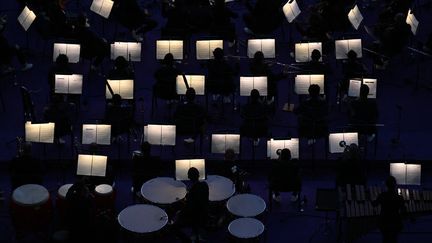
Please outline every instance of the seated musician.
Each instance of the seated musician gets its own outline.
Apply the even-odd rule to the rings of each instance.
[[[213,100],[217,99],[219,95],[223,95],[225,104],[231,102],[229,95],[235,91],[234,77],[237,73],[235,71],[224,58],[224,51],[220,48],[216,48],[213,52],[215,58],[209,60],[207,65],[208,69],[208,73],[206,81],[206,91],[207,91],[213,94]]]
[[[378,108],[375,99],[369,99],[368,97],[369,91],[369,87],[363,83],[360,88],[360,97],[350,103],[349,112],[349,121],[353,126],[358,133],[368,135],[368,140],[371,141],[374,139],[376,131],[376,125],[378,118]]]
[[[94,204],[93,206],[91,191],[86,183],[84,178],[77,181],[71,186],[66,195],[66,200],[68,207],[66,221],[68,229],[70,234],[70,238],[72,242],[88,242],[89,238],[91,238],[94,220]]]
[[[182,73],[175,67],[174,62],[174,58],[172,54],[168,52],[162,61],[162,66],[155,71],[154,75],[156,82],[153,87],[153,95],[159,98],[167,100],[169,104],[172,100],[177,100],[178,98],[176,87],[176,77]]]
[[[122,56],[118,56],[114,61],[114,65],[112,69],[110,71],[107,78],[115,80],[134,79],[135,77],[134,70],[130,63],[128,62],[126,58]]]
[[[403,230],[403,224],[402,220],[407,211],[406,209],[404,200],[402,196],[398,194],[396,186],[396,180],[393,176],[389,176],[386,181],[387,191],[380,194],[375,201],[371,202],[373,206],[381,206],[381,212],[379,220],[379,227],[382,234],[382,243],[397,243],[398,239],[398,234]]]
[[[274,101],[274,99],[277,94],[277,82],[284,78],[285,76],[282,72],[280,73],[276,73],[274,72],[269,64],[265,62],[264,56],[263,52],[259,51],[257,51],[254,55],[254,56],[249,66],[251,72],[253,76],[263,76],[267,77],[268,82],[267,87],[268,91],[267,100],[267,104],[272,104]]]
[[[235,23],[231,22],[231,18],[237,18],[238,15],[227,7],[225,0],[216,0],[212,7],[212,11],[213,21],[211,27],[211,32],[217,35],[217,36],[221,36],[224,40],[228,40],[229,47],[233,47],[237,39],[236,32]]]
[[[259,141],[259,138],[267,136],[268,128],[268,111],[267,106],[261,103],[259,91],[254,88],[251,92],[248,104],[244,105],[241,109],[241,116],[243,120],[240,130],[241,135],[253,138],[254,140],[254,145],[257,146]]]
[[[337,169],[336,182],[336,186],[344,186],[348,184],[355,185],[366,185],[366,177],[363,168],[362,160],[361,156],[361,152],[359,148],[356,144],[351,144],[346,146],[341,160],[337,161]]]
[[[206,111],[204,107],[200,105],[195,103],[195,99],[196,95],[194,88],[188,88],[186,92],[186,100],[183,104],[179,104],[174,114],[174,118],[178,134],[191,134],[189,133],[198,134],[204,132],[206,120]]]
[[[193,167],[188,170],[188,177],[192,184],[186,195],[186,199],[184,204],[181,210],[177,214],[174,220],[172,225],[174,232],[178,238],[180,238],[181,242],[190,242],[190,240],[185,233],[180,230],[183,228],[188,227],[192,227],[193,231],[197,231],[199,227],[204,227],[207,221],[208,214],[209,198],[209,187],[205,181],[199,181],[200,174],[197,168]]]
[[[285,148],[280,151],[279,159],[273,162],[271,170],[268,178],[269,182],[269,189],[272,193],[272,199],[277,202],[281,202],[280,191],[292,191],[291,201],[296,202],[299,198],[299,193],[301,190],[301,181],[299,169],[298,160],[291,159],[291,153],[289,149]]]
[[[81,53],[82,57],[90,60],[94,59],[91,66],[91,70],[96,70],[102,62],[105,57],[109,57],[110,53],[110,47],[107,41],[103,38],[98,36],[95,32],[90,29],[90,25],[86,16],[82,14],[79,17],[77,25],[75,29],[75,36],[81,46]]]
[[[73,116],[75,105],[64,101],[62,96],[58,94],[54,94],[52,97],[51,102],[45,107],[44,112],[44,118],[46,121],[55,123],[54,134],[54,139],[60,143],[66,142],[61,138],[66,135],[70,135],[72,131],[73,120]]]
[[[138,0],[114,0],[114,6],[111,13],[110,18],[115,20],[128,29],[135,40],[139,41],[143,41],[143,34],[154,29],[159,24],[154,20],[152,19],[150,15],[146,9],[141,9],[137,1]]]
[[[350,50],[347,54],[348,59],[347,60],[343,62],[342,70],[343,74],[343,78],[339,84],[338,87],[338,93],[345,98],[347,97],[347,94],[349,86],[349,81],[350,79],[362,77],[366,72],[366,68],[361,61],[357,58],[358,54],[354,51]]]
[[[119,94],[114,94],[111,101],[107,104],[105,116],[105,119],[108,124],[111,124],[111,132],[113,139],[117,139],[119,135],[123,133],[127,133],[133,124],[133,106],[129,104],[123,103],[122,98]]]
[[[50,90],[50,95],[53,95],[55,92],[55,76],[56,74],[61,75],[69,75],[73,73],[71,66],[70,66],[68,57],[64,54],[61,54],[56,57],[55,63],[50,69],[48,75],[48,83]]]
[[[317,84],[312,84],[308,90],[309,94],[309,98],[299,104],[298,108],[295,108],[294,113],[298,115],[299,136],[308,138],[308,145],[315,143],[315,139],[327,136],[328,132],[328,126],[327,122],[328,108],[325,100],[320,97],[320,88]]]
[[[141,145],[141,150],[136,153],[134,152],[132,160],[133,164],[132,176],[133,186],[133,192],[140,193],[140,190],[143,183],[151,179],[155,178],[159,176],[160,168],[160,163],[159,158],[153,157],[151,155],[151,145],[147,142],[143,142]]]

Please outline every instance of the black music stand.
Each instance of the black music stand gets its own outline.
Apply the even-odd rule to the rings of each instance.
[[[316,193],[316,198],[315,209],[316,211],[325,212],[325,222],[320,224],[318,228],[314,232],[309,239],[309,242],[312,242],[313,238],[321,232],[325,235],[329,235],[332,231],[329,218],[328,215],[329,212],[337,212],[338,208],[338,197],[336,189],[317,188]]]

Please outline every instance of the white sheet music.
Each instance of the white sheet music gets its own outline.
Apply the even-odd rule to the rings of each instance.
[[[90,144],[95,143],[101,145],[110,145],[111,139],[111,125],[93,124],[83,124],[82,137],[82,144]]]
[[[360,95],[360,88],[362,84],[362,82],[361,80],[357,80],[351,79],[349,82],[348,96],[353,97],[359,97]]]
[[[157,40],[156,45],[156,56],[157,60],[162,60],[165,56],[166,54],[171,53],[174,57],[175,60],[182,60],[183,58],[183,41],[181,40]]]
[[[377,79],[373,79],[365,78],[364,79],[357,80],[359,79],[351,79],[349,83],[348,96],[353,97],[359,97],[360,95],[360,89],[362,84],[364,84],[368,86],[369,87],[369,91],[368,98],[376,99],[377,81]]]
[[[45,123],[33,124],[30,122],[26,122],[25,125],[25,138],[27,142],[48,143],[53,143],[54,141],[54,132],[55,124],[53,123]]]
[[[280,149],[288,148],[290,150],[291,154],[291,158],[295,159],[299,159],[299,139],[297,138],[290,138],[292,139],[287,139],[283,140],[277,139],[276,140],[272,139],[268,140],[267,143],[267,157],[271,158],[272,159],[276,159],[279,157],[276,152]]]
[[[175,146],[176,134],[176,126],[174,125],[155,125],[149,124],[147,127],[147,140],[150,144],[155,145],[162,145]]]
[[[79,74],[66,75],[56,74],[55,75],[55,93],[62,94],[82,94],[82,88],[83,76]]]
[[[363,84],[367,85],[369,87],[369,91],[368,98],[374,98],[374,100],[377,96],[377,79],[373,79],[365,78],[363,80]]]
[[[224,154],[227,149],[233,149],[236,154],[239,154],[240,146],[240,135],[238,134],[212,134],[211,152],[214,153],[220,153]]]
[[[395,163],[391,163],[390,166],[390,175],[394,176],[396,179],[398,185],[421,185],[421,165],[419,164],[415,164]]]
[[[335,45],[336,59],[347,59],[347,55],[349,51],[353,50],[357,53],[357,57],[360,58],[362,57],[362,44],[361,39],[348,39],[346,40],[337,40],[335,41]]]
[[[196,56],[197,60],[205,60],[212,59],[214,58],[213,53],[213,52],[216,48],[220,48],[223,49],[223,40],[197,40],[196,43]]]
[[[322,43],[320,42],[312,42],[308,43],[296,43],[295,46],[295,56],[296,62],[307,62],[311,61],[311,55],[314,49],[315,51],[315,49],[321,52],[322,54]],[[322,56],[319,61],[321,62],[322,60]]]
[[[416,35],[419,22],[415,16],[411,9],[409,9],[406,20],[406,23],[410,25],[413,35]]]
[[[353,9],[350,10],[348,14],[348,18],[350,22],[357,31],[360,25],[363,20],[363,16],[359,9],[357,5],[355,5]]]
[[[186,79],[187,82],[190,88],[194,88],[196,95],[205,95],[205,76],[203,75],[185,75]],[[185,95],[187,90],[184,80],[182,75],[178,75],[176,79],[176,83],[177,93],[179,95]]]
[[[275,39],[249,39],[248,42],[248,56],[249,58],[253,58],[255,53],[259,51],[263,52],[265,58],[275,58]]]
[[[26,6],[25,6],[23,10],[18,17],[18,21],[26,32],[34,21],[36,17],[35,13],[32,11]]]
[[[268,94],[267,91],[267,77],[262,76],[259,76],[255,77],[240,77],[240,96],[250,96],[250,94],[251,90],[256,89],[259,91],[260,95],[265,96]]]
[[[295,87],[294,87],[296,94],[301,95],[305,95],[309,94],[308,90],[310,86],[310,85],[315,84],[319,86],[320,88],[320,94],[324,96],[324,75],[320,74],[314,74],[312,75],[297,75],[295,78]]]
[[[93,155],[89,155],[79,154],[78,156],[77,175],[92,176],[100,176],[102,177],[106,175],[107,156]]]
[[[65,54],[68,58],[69,59],[69,63],[78,63],[80,59],[80,45],[78,44],[55,43],[54,43],[53,56],[53,61],[55,61],[57,57],[61,54]]]
[[[122,98],[123,99],[133,99],[134,97],[134,80],[110,80],[108,79],[107,81],[110,86],[115,94],[119,94]],[[106,99],[110,99],[113,97],[112,96],[107,85],[106,86]]]
[[[111,46],[111,60],[115,60],[117,57],[122,56],[127,60],[135,62],[137,62],[141,61],[141,43],[137,42],[115,42],[109,46]]]
[[[205,160],[203,159],[187,159],[183,160],[176,160],[175,163],[175,168],[176,180],[189,180],[188,177],[188,170],[193,167],[194,167],[198,170],[200,175],[199,180],[205,180]]]
[[[329,139],[330,153],[343,153],[345,148],[339,145],[341,141],[345,141],[347,147],[351,144],[357,144],[358,146],[358,133],[332,133],[329,135]]]
[[[283,12],[289,23],[291,23],[300,15],[301,11],[298,5],[296,0],[289,0],[283,7]]]
[[[91,5],[90,10],[94,12],[107,19],[109,16],[111,12],[114,2],[111,0],[93,0],[92,4]]]

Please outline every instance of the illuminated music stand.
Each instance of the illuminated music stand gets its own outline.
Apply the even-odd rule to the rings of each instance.
[[[25,125],[25,141],[29,142],[40,143],[54,143],[54,134],[55,124],[53,123],[43,123],[33,124],[30,122],[26,122]]]
[[[204,180],[206,179],[205,168],[205,160],[203,159],[184,159],[180,160],[175,160],[175,179],[177,180],[181,180],[185,181],[189,180],[188,175],[188,170],[193,167],[195,167],[199,172],[199,180]]]
[[[211,147],[211,153],[219,154],[223,154],[225,153],[227,149],[232,149],[237,154],[241,153],[240,152],[240,135],[238,134],[212,134]]]
[[[82,131],[82,144],[89,144],[106,145],[110,145],[111,143],[111,125],[93,124],[83,124]]]
[[[77,175],[86,176],[93,176],[104,177],[106,176],[107,156],[78,154],[77,171]]]
[[[369,91],[368,98],[376,99],[377,83],[377,79],[372,79],[364,78],[362,79],[351,79],[349,82],[348,96],[351,97],[360,97],[360,88],[363,83],[369,87]]]
[[[214,58],[213,53],[213,52],[216,48],[220,48],[223,49],[223,40],[197,40],[196,43],[196,59],[199,60],[207,60],[212,59]]]
[[[396,179],[398,185],[421,185],[421,164],[417,164],[397,163],[390,163],[390,175],[394,176]]]
[[[157,145],[161,146],[160,151],[161,154],[162,152],[163,146],[172,146],[173,152],[176,144],[176,126],[174,125],[163,125],[149,124],[146,126],[144,126],[143,141],[145,141],[151,144],[152,145]]]
[[[58,94],[69,94],[78,95],[82,94],[82,89],[83,75],[78,74],[64,75],[59,74],[55,74],[55,93]]]
[[[416,35],[419,23],[419,22],[411,9],[409,9],[406,20],[406,23],[410,25],[411,29],[411,33],[412,32],[414,36]]]
[[[296,43],[295,46],[295,56],[296,62],[310,62],[312,53],[315,49],[322,53],[322,43],[320,42],[310,42],[308,43]],[[322,56],[319,61],[322,62]]]
[[[257,51],[261,51],[264,55],[264,57],[268,59],[272,59],[275,58],[275,39],[249,39],[248,42],[247,49],[248,57],[252,59]]]
[[[356,31],[358,29],[360,25],[363,20],[363,16],[360,10],[356,4],[349,12],[348,14],[348,18],[350,22]]]
[[[258,90],[261,96],[267,96],[268,93],[267,88],[268,82],[267,77],[263,76],[249,77],[242,76],[244,77],[240,77],[240,96],[250,96],[251,90],[256,89]]]
[[[324,75],[322,74],[308,74],[304,75],[302,74],[300,75],[296,75],[295,78],[294,90],[297,95],[307,95],[309,94],[308,90],[310,86],[310,85],[315,84],[319,86],[320,88],[320,95],[324,95],[325,94],[324,87]]]
[[[26,5],[18,17],[18,21],[25,31],[27,32],[30,27],[36,18],[36,16],[34,12],[30,10]]]
[[[296,18],[301,14],[301,11],[296,0],[288,0],[286,4],[282,7],[282,10],[289,24],[289,43],[292,43],[292,28],[291,23],[293,23]]]
[[[278,159],[279,156],[277,152],[285,148],[289,149],[291,153],[291,158],[295,159],[299,159],[299,140],[298,138],[284,139],[272,139],[274,138],[267,140],[267,157],[271,159]]]
[[[359,144],[358,133],[354,132],[349,132],[351,133],[330,133],[329,136],[329,149],[330,153],[342,153],[345,151],[345,147],[348,146],[353,143],[358,145]],[[340,145],[343,143],[345,146]]]
[[[345,39],[343,40],[335,40],[335,47],[336,59],[338,60],[345,59],[349,58],[347,56],[348,52],[352,50],[356,52],[358,58],[362,58],[362,40],[360,39]]]
[[[134,62],[140,62],[141,60],[141,43],[137,42],[114,42],[114,43],[110,45],[111,55],[111,60],[115,60],[117,57],[122,56],[127,60]]]
[[[205,76],[203,75],[185,75],[187,84],[188,83],[188,88],[194,88],[196,95],[205,95]],[[185,95],[187,90],[187,88],[184,80],[182,75],[178,75],[176,79],[176,90],[178,95]]]
[[[170,53],[174,56],[174,60],[183,60],[183,40],[157,40],[156,43],[156,59],[159,60],[163,60],[166,54]]]
[[[80,59],[80,45],[78,44],[57,43],[54,43],[53,58],[54,63],[60,54],[63,54],[67,56],[69,60],[69,63],[78,63]]]
[[[90,7],[90,10],[103,17],[106,19],[108,19],[112,10],[114,3],[112,0],[93,0],[93,1]]]
[[[108,78],[107,82],[111,88],[114,94],[118,94],[123,98],[121,99],[129,100],[133,100],[134,98],[134,80],[128,80],[130,79],[124,80],[109,80]],[[112,95],[108,87],[108,85],[106,85],[106,91],[105,93],[106,99],[112,99]]]

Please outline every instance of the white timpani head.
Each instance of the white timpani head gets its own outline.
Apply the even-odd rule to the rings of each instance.
[[[266,208],[266,204],[264,200],[260,197],[252,194],[239,194],[234,196],[229,199],[226,206],[227,206],[228,211],[232,213],[234,215],[241,217],[254,217],[262,213]]]
[[[250,239],[258,237],[264,232],[264,226],[261,221],[258,220],[253,218],[240,218],[232,221],[228,226],[228,230],[230,234],[237,238],[244,239]]]
[[[12,196],[13,201],[19,205],[26,206],[37,206],[42,204],[49,200],[49,194],[48,190],[44,187],[40,185],[34,184],[27,184],[19,187],[14,190]]]
[[[222,201],[227,199],[231,197],[235,192],[235,186],[233,182],[229,179],[225,177],[216,175],[208,175],[206,181],[208,185],[209,189],[209,200],[213,202],[218,201]]]
[[[61,186],[58,190],[58,195],[59,197],[64,199],[65,197],[66,199],[66,196],[69,190],[73,184],[65,184]]]
[[[98,194],[103,195],[107,195],[112,193],[113,191],[113,189],[111,185],[105,184],[101,184],[95,187],[95,192]]]
[[[160,208],[156,206],[143,204],[136,204],[138,205],[133,205],[126,208],[121,211],[118,216],[118,221],[121,227],[131,232],[136,233],[150,233],[158,231],[166,225],[168,221],[168,216],[165,211]]]
[[[171,204],[175,202],[183,199],[186,195],[186,186],[183,182],[174,180],[173,178],[165,177],[159,177],[150,180],[144,183],[141,188],[141,193],[143,197],[153,203],[160,204]]]

